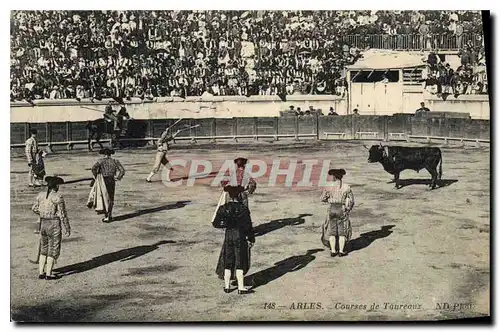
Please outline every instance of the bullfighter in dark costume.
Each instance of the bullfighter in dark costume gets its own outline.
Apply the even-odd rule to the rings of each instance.
[[[235,276],[238,283],[238,294],[246,294],[251,292],[248,288],[244,286],[244,276],[248,271],[250,267],[250,248],[256,243],[249,210],[237,197],[245,190],[242,186],[227,186],[223,189],[229,194],[230,200],[229,202],[219,207],[212,225],[217,228],[225,228],[225,236],[223,245],[220,254],[216,270],[217,275],[224,280],[224,291],[229,294],[230,290],[230,282]]]
[[[233,186],[241,186],[245,189],[239,194],[238,198],[245,206],[249,207],[248,201],[248,197],[255,192],[257,185],[255,181],[249,174],[245,169],[246,165],[248,161],[246,158],[239,157],[233,160],[236,167],[235,183],[233,183],[233,176],[231,181],[222,181],[222,186],[230,185]],[[229,202],[229,197],[226,196],[226,202]]]

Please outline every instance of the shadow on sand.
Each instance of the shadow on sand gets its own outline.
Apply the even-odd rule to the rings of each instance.
[[[90,181],[90,182],[94,179],[92,178],[80,178],[82,179],[77,179],[65,181],[64,184],[69,184],[82,182],[86,181]]]
[[[431,184],[431,179],[400,179],[399,182],[400,187],[399,189],[403,188],[407,186],[416,185],[423,185],[430,186]],[[458,182],[458,180],[457,179],[453,179],[445,180],[442,179],[437,181],[437,187],[433,190],[436,190],[440,188],[449,186],[454,183]],[[394,180],[391,181],[386,183],[394,183]]]
[[[219,173],[217,172],[211,172],[209,173],[201,174],[196,177],[202,179],[207,178],[213,178]],[[191,178],[188,176],[182,176],[184,177],[177,178],[173,178],[172,177],[171,182],[174,182],[182,180],[187,180]]]
[[[140,163],[136,163],[124,164],[124,167],[130,167],[137,166],[148,165],[151,163],[143,162],[138,162]]]
[[[350,241],[346,245],[346,251],[350,253],[354,251],[361,250],[367,247],[373,242],[378,239],[384,238],[388,236],[394,231],[390,231],[396,225],[388,225],[386,226],[382,226],[380,230],[371,231],[366,233],[362,233],[359,237]]]
[[[267,284],[272,281],[278,279],[288,273],[297,271],[305,267],[317,257],[313,255],[325,249],[312,249],[307,251],[304,255],[293,256],[281,261],[277,262],[271,267],[264,270],[259,271],[255,273],[245,277],[245,284],[252,285],[252,289],[254,289]]]
[[[301,214],[295,218],[288,218],[273,220],[267,223],[257,225],[254,229],[254,234],[256,237],[264,235],[268,233],[282,228],[288,226],[293,226],[300,225],[305,223],[304,217],[311,216],[313,214]]]
[[[14,322],[27,323],[37,323],[41,322],[54,323],[63,323],[88,322],[97,313],[107,307],[110,302],[100,301],[84,301],[68,298],[70,299],[54,300],[49,300],[45,302],[33,305],[29,305],[14,307],[11,310],[11,318]],[[123,298],[130,296],[124,293]]]
[[[65,276],[85,272],[117,261],[123,262],[134,259],[149,253],[160,248],[158,247],[165,244],[177,243],[174,241],[164,240],[150,245],[146,245],[129,248],[95,257],[89,260],[82,262],[58,268],[53,271],[60,276]]]
[[[130,213],[114,217],[110,223],[118,221],[122,221],[128,219],[129,219],[143,215],[159,212],[167,210],[182,208],[189,204],[191,202],[189,201],[178,201],[177,203],[164,205],[157,207],[139,210],[132,213]]]

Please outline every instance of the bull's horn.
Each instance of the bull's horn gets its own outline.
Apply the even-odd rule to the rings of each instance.
[[[363,147],[368,150],[370,149],[364,144],[363,143]]]

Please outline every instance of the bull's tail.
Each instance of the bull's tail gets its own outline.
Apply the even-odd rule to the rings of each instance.
[[[442,174],[442,166],[443,160],[442,155],[440,150],[439,157],[440,160],[438,161],[440,162],[438,175],[438,180],[441,180]]]

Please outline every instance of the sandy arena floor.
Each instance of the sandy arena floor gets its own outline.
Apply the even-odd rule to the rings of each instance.
[[[214,273],[223,237],[223,231],[212,228],[210,222],[220,191],[203,181],[192,187],[167,188],[157,176],[152,184],[144,181],[153,163],[155,151],[151,149],[121,150],[116,155],[128,172],[118,184],[113,223],[105,224],[85,205],[89,191],[90,168],[100,155],[83,151],[61,152],[50,155],[46,160],[47,173],[63,176],[67,180],[83,180],[62,186],[73,232],[70,238],[64,238],[57,269],[66,276],[56,281],[40,281],[37,277],[37,266],[28,262],[28,255],[34,244],[35,216],[30,209],[38,190],[26,187],[26,161],[19,152],[13,152],[11,160],[11,293],[12,319],[18,321],[130,321],[314,320],[428,320],[489,315],[490,268],[490,157],[488,148],[443,147],[443,187],[430,191],[423,183],[431,177],[426,171],[401,173],[406,185],[397,191],[380,164],[367,164],[368,153],[360,143],[281,143],[250,145],[214,145],[193,149],[177,145],[169,158],[203,158],[221,166],[223,160],[240,156],[265,159],[330,159],[333,165],[347,169],[345,182],[351,185],[357,202],[352,214],[353,238],[349,255],[343,258],[331,258],[320,241],[321,227],[327,209],[319,200],[321,189],[308,187],[293,190],[281,184],[270,188],[262,178],[256,193],[250,200],[253,222],[258,234],[247,279],[256,292],[250,295],[226,294],[222,291],[223,283]],[[180,177],[183,170],[176,167],[176,175]],[[397,307],[404,304],[411,305],[410,309]]]

